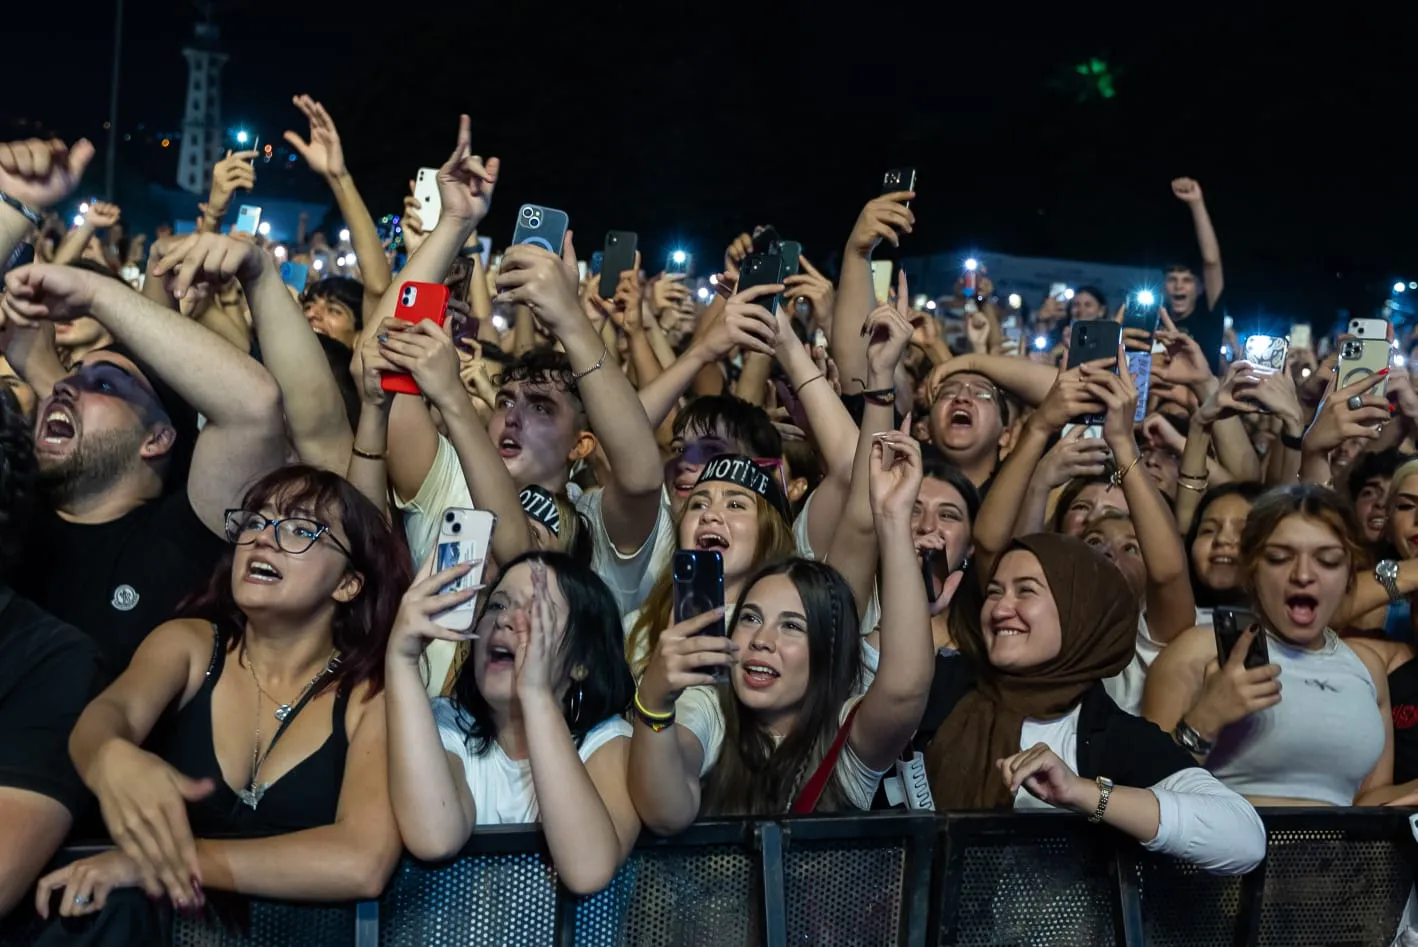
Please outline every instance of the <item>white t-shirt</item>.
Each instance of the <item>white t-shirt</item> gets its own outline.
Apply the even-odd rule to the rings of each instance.
[[[529,760],[511,760],[495,740],[483,755],[474,754],[458,721],[459,712],[451,699],[441,698],[433,702],[434,715],[445,750],[458,756],[463,765],[465,779],[476,807],[476,825],[533,823],[539,821],[539,812]],[[586,733],[578,752],[583,765],[603,746],[615,739],[632,737],[632,726],[622,717],[610,717]]]
[[[1120,708],[1135,716],[1141,716],[1141,704],[1145,688],[1147,672],[1165,645],[1152,638],[1144,613],[1140,613],[1138,632],[1132,661],[1117,675],[1104,681],[1105,688],[1109,695]],[[1212,624],[1211,610],[1197,608],[1196,625]]]
[[[601,513],[602,491],[598,488],[583,493],[576,502],[577,509],[586,518],[592,542],[592,568],[608,585],[622,614],[638,605],[647,596],[660,568],[666,567],[676,542],[667,497],[662,491],[661,509],[652,534],[638,551],[626,557],[617,550],[606,532]],[[473,504],[457,453],[449,440],[440,434],[434,461],[417,494],[410,500],[395,495],[395,506],[404,513],[404,529],[416,568],[429,556],[437,542],[443,511],[450,507],[471,508]],[[441,641],[431,641],[425,652],[429,666],[428,692],[434,697],[439,694],[456,652],[456,643]]]
[[[878,585],[874,580],[871,596],[864,608],[860,625],[862,670],[860,676],[860,688],[863,695],[874,679],[878,661],[878,651],[868,643],[867,638],[880,625],[881,611]],[[799,515],[793,524],[792,529],[796,542],[798,554],[804,558],[817,560],[809,537],[807,520],[812,502],[816,495],[815,491],[806,499]]]
[[[690,730],[699,741],[703,750],[701,778],[709,773],[716,762],[724,740],[724,721],[717,693],[712,687],[698,686],[686,689],[676,703],[676,722]],[[852,805],[863,810],[871,809],[873,798],[882,778],[889,770],[873,771],[862,761],[848,740],[844,742],[833,772],[834,777]],[[839,727],[846,719],[847,715],[861,698],[853,697],[844,703],[839,714]]]

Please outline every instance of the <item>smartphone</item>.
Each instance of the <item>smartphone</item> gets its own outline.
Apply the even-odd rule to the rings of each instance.
[[[512,239],[512,245],[529,244],[540,247],[560,257],[566,233],[569,227],[569,217],[564,211],[532,204],[523,204],[519,210],[517,222]]]
[[[672,566],[674,623],[679,623],[724,606],[724,583],[722,554],[715,550],[679,550],[674,554]],[[724,620],[721,618],[698,634],[724,636],[726,632]],[[727,668],[722,665],[698,669],[705,673],[712,674],[718,682],[727,679]]]
[[[914,191],[916,182],[916,172],[914,168],[896,168],[886,172],[883,179],[882,194],[905,191]],[[904,206],[909,207],[911,202],[905,200]]]
[[[752,237],[752,252],[759,253],[772,253],[777,252],[782,239],[773,225],[766,225],[758,230]]]
[[[751,253],[746,255],[740,265],[740,274],[736,289],[736,294],[756,286],[778,284],[782,282],[783,260],[777,253]],[[781,293],[769,298],[760,297],[756,302],[763,305],[771,313],[775,313],[781,302]]]
[[[590,275],[599,275],[603,270],[604,252],[599,250],[592,253],[590,261],[589,271]]]
[[[237,220],[232,226],[232,231],[254,235],[258,233],[262,207],[254,205],[240,205]]]
[[[1126,329],[1136,329],[1144,331],[1150,337],[1155,334],[1160,316],[1160,301],[1152,291],[1143,290],[1129,295],[1124,310],[1122,326]]]
[[[433,574],[463,563],[474,563],[472,569],[465,575],[441,588],[438,594],[452,593],[481,583],[489,553],[490,541],[497,519],[496,515],[488,511],[454,507],[445,509],[442,517],[432,570]],[[461,604],[432,616],[434,622],[441,627],[457,630],[464,630],[470,627],[476,612],[477,595]]]
[[[1264,666],[1270,663],[1266,636],[1254,613],[1247,609],[1228,606],[1219,606],[1214,609],[1213,624],[1219,664],[1225,665],[1242,633],[1252,626],[1257,626],[1258,632],[1252,641],[1244,661],[1244,668],[1251,669]]]
[[[492,249],[492,237],[479,237],[481,264],[484,270],[487,269],[490,261]]]
[[[280,268],[281,279],[284,283],[300,292],[304,292],[308,281],[309,269],[306,264],[296,263],[288,261],[281,263]]]
[[[1289,344],[1298,349],[1312,349],[1312,329],[1310,324],[1292,324],[1289,336]]]
[[[800,242],[794,241],[781,241],[779,248],[779,254],[783,260],[783,278],[798,275],[800,268],[800,261],[802,246]]]
[[[888,302],[891,288],[893,263],[889,260],[872,260],[871,264],[872,282],[877,304],[882,306]]]
[[[1116,361],[1122,326],[1109,320],[1073,322],[1067,368],[1072,369],[1086,362],[1106,358],[1113,360],[1109,370],[1117,374]],[[1079,416],[1075,421],[1088,425],[1101,424],[1105,416],[1098,413]],[[1146,404],[1143,399],[1139,398],[1139,403]]]
[[[1346,338],[1340,344],[1340,352],[1337,370],[1337,387],[1344,387],[1388,367],[1393,350],[1389,342],[1384,337],[1376,338]],[[1386,377],[1367,393],[1381,398],[1385,396],[1388,381]]]
[[[1126,358],[1128,369],[1138,396],[1134,419],[1134,423],[1141,423],[1146,416],[1149,394],[1152,357],[1152,353],[1143,351],[1127,351]]]
[[[401,285],[394,316],[413,325],[428,318],[440,327],[444,326],[447,316],[447,305],[451,294],[448,286],[441,284],[409,281]],[[415,395],[422,395],[420,390],[411,375],[404,373],[387,373],[381,377],[381,386],[385,392]]]
[[[683,250],[675,249],[668,254],[664,272],[671,275],[687,275],[691,272],[693,263],[693,255]]]
[[[441,216],[441,199],[437,184],[437,168],[424,167],[418,170],[415,181],[414,196],[420,203],[418,213],[424,233],[429,233],[435,228]]]
[[[605,236],[602,267],[599,276],[599,296],[603,299],[610,299],[614,297],[621,274],[634,268],[638,241],[638,236],[635,232],[609,231]]]
[[[1264,373],[1280,372],[1284,369],[1289,344],[1285,337],[1256,334],[1248,337],[1244,344],[1244,359],[1255,365],[1257,369]]]
[[[1348,334],[1361,339],[1379,339],[1387,341],[1389,337],[1389,323],[1382,319],[1364,318],[1354,318],[1348,322]]]
[[[1067,299],[1068,287],[1066,283],[1060,282],[1051,283],[1048,295],[1052,298],[1056,299],[1062,303],[1067,303]]]

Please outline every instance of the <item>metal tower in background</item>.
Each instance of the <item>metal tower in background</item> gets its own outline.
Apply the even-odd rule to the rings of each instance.
[[[178,186],[191,193],[204,196],[208,193],[212,166],[224,153],[224,132],[221,120],[220,76],[228,56],[219,50],[219,30],[213,18],[214,3],[196,3],[204,15],[203,21],[196,24],[193,39],[183,50],[189,69],[177,178]]]

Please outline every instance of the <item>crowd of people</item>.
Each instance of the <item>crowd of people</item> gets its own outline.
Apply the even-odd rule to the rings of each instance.
[[[539,823],[561,881],[583,895],[607,886],[643,831],[672,836],[702,817],[918,809],[1067,809],[1214,873],[1247,873],[1266,855],[1257,806],[1418,805],[1418,684],[1408,603],[1418,592],[1418,396],[1402,367],[1341,386],[1332,354],[1292,345],[1283,368],[1218,357],[1225,293],[1220,248],[1197,182],[1171,182],[1196,224],[1201,261],[1159,272],[1160,326],[1083,363],[1069,356],[1080,325],[1124,317],[1085,286],[1029,309],[996,299],[987,274],[964,273],[954,295],[919,304],[902,272],[882,299],[872,266],[911,238],[912,190],[872,195],[847,233],[835,282],[806,260],[779,284],[739,278],[782,247],[771,227],[733,237],[706,288],[640,259],[604,281],[570,232],[559,248],[519,243],[485,258],[478,231],[497,190],[501,162],[476,155],[466,115],[436,176],[437,219],[412,192],[404,203],[401,246],[382,238],[349,173],[336,126],[321,104],[297,96],[310,135],[286,137],[330,188],[350,234],[345,266],[311,266],[305,287],[290,286],[286,264],[323,260],[320,234],[288,247],[226,224],[257,178],[245,153],[220,161],[193,233],[124,236],[118,207],[96,203],[68,233],[55,233],[52,210],[73,195],[94,151],[85,140],[0,143],[0,260],[32,247],[3,279],[0,320],[0,916],[32,901],[44,944],[154,942],[173,910],[200,915],[209,890],[300,901],[377,898],[401,857],[450,859],[486,824]],[[444,567],[439,530],[467,509],[497,517],[485,558]],[[686,550],[722,567],[722,605],[683,610],[674,564]],[[396,317],[409,287],[448,286],[447,301],[418,322]],[[111,850],[52,869],[54,852],[71,839],[112,839]],[[1152,352],[1146,378],[1129,371],[1128,349]],[[1224,654],[1216,633],[1240,616],[1239,636]]]

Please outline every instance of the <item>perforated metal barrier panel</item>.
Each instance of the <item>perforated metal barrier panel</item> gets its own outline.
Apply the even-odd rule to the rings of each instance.
[[[460,858],[442,866],[404,861],[378,902],[325,905],[238,899],[222,923],[176,917],[169,942],[176,947],[593,947],[681,947],[955,945],[962,947],[1229,947],[1240,944],[1268,947],[1385,947],[1392,941],[1414,881],[1415,844],[1403,813],[1386,810],[1264,811],[1271,845],[1266,863],[1246,878],[1216,877],[1166,857],[1151,855],[1116,833],[1065,815],[960,814],[702,823],[675,839],[644,839],[604,892],[580,899],[558,885],[544,841],[535,829],[505,828],[478,833]],[[20,911],[0,925],[0,947],[34,945],[39,929]]]

